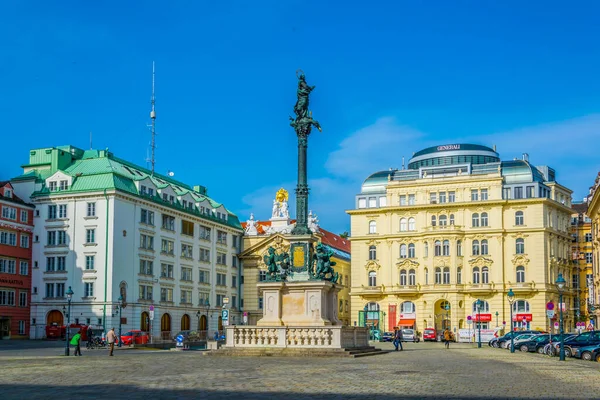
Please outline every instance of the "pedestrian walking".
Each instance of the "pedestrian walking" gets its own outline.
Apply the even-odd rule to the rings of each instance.
[[[75,346],[75,349],[74,356],[80,356],[82,355],[81,352],[80,344],[82,335],[81,336],[81,331],[80,331],[74,335],[70,342],[71,345]]]
[[[107,335],[107,341],[109,345],[109,356],[113,356],[114,347],[116,339],[116,335],[114,331],[115,328],[114,327],[110,329]]]
[[[450,341],[452,337],[452,334],[448,328],[446,328],[443,333],[445,348],[448,349],[449,349]]]
[[[394,342],[395,349],[396,351],[400,350],[401,351],[403,350],[402,341],[402,330],[398,328],[395,328],[394,335]]]

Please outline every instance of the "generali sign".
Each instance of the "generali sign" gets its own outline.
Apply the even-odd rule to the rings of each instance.
[[[439,151],[456,150],[460,150],[460,145],[458,144],[453,144],[451,145],[442,145],[437,147],[438,152]]]

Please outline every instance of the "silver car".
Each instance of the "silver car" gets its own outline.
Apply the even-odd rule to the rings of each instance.
[[[402,329],[402,341],[405,342],[412,342],[416,343],[420,341],[419,337],[416,333],[414,329]]]

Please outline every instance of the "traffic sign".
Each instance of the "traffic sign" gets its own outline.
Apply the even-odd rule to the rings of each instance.
[[[559,328],[559,323],[557,322],[554,323],[554,328],[557,329]]]
[[[223,300],[223,304],[228,304],[229,302],[229,297],[224,297]]]
[[[590,325],[593,327],[595,323],[594,324],[594,320],[590,320]]]
[[[548,309],[546,312],[548,318],[550,318],[550,319],[554,317],[555,313],[556,312],[552,309]]]
[[[546,309],[550,311],[550,310],[554,310],[554,303],[551,301],[549,301],[546,305]]]
[[[467,320],[467,324],[470,325],[474,322],[469,318]]]
[[[470,321],[472,320],[472,317],[471,316],[467,316],[467,320]]]
[[[588,330],[593,330],[594,326],[593,327],[593,323],[590,322],[590,323],[587,327]]]
[[[228,321],[229,319],[229,310],[225,309],[223,309],[221,313],[221,317],[223,322]]]
[[[154,310],[150,310],[149,315],[149,319],[152,320],[154,319]]]
[[[154,306],[152,305],[149,306],[149,311],[154,311]]]

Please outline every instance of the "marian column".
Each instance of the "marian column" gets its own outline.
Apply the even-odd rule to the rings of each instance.
[[[318,122],[312,119],[312,112],[308,110],[309,102],[309,95],[316,86],[309,86],[306,82],[304,73],[301,71],[297,71],[298,84],[297,95],[297,101],[294,110],[296,118],[290,117],[291,125],[295,130],[298,140],[298,178],[296,192],[296,223],[295,227],[292,231],[292,235],[310,235],[311,232],[308,226],[308,202],[309,188],[307,182],[307,142],[313,126],[322,131]]]

